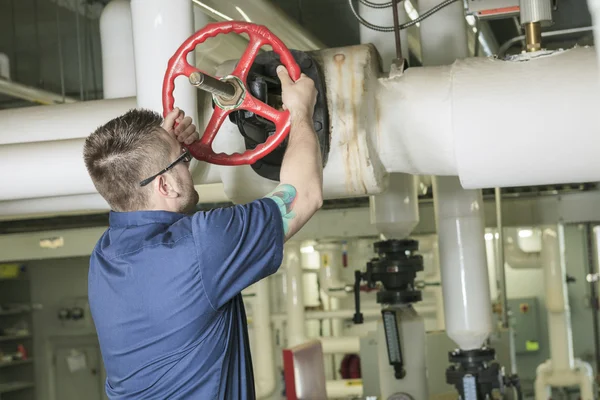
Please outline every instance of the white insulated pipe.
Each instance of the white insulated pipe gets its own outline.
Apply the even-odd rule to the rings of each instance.
[[[360,350],[360,337],[356,336],[343,336],[335,337],[320,337],[317,339],[321,342],[323,354],[358,354]]]
[[[305,317],[304,301],[302,287],[303,289],[303,275],[301,263],[300,244],[295,242],[288,242],[285,247],[284,252],[286,292],[287,331],[287,347],[293,347],[306,342]]]
[[[361,380],[327,380],[326,383],[326,391],[328,399],[354,398],[358,397],[362,397],[363,393],[363,386]]]
[[[162,86],[168,62],[180,45],[194,33],[194,26],[192,4],[189,0],[132,0],[131,4],[136,75],[137,99],[137,106],[156,111],[162,114]],[[199,127],[197,113],[197,89],[191,85],[185,76],[180,76],[175,81],[175,88],[174,92],[175,106],[185,111],[187,115],[192,117],[194,123]],[[190,65],[195,65],[195,55],[193,51],[186,57]]]
[[[483,199],[480,191],[462,189],[459,180],[455,177],[436,177],[433,181],[435,204],[435,212],[439,242],[439,248],[446,331],[449,337],[463,350],[479,349],[492,331],[491,304],[484,238]]]
[[[104,7],[99,22],[101,45],[103,84],[104,99],[116,98],[131,97],[136,95],[136,75],[134,54],[131,4],[129,0],[113,0]]]
[[[600,0],[587,0],[588,9],[592,18],[594,38],[594,43],[600,43]],[[600,51],[596,51],[597,61],[597,65],[600,66]],[[599,73],[600,73],[600,68],[597,68]]]
[[[600,160],[593,151],[597,136],[595,112],[599,107],[595,86],[597,81],[595,51],[590,48],[578,48],[524,61],[501,61],[481,57],[457,61],[452,66],[409,68],[403,75],[388,79],[378,79],[376,55],[369,45],[319,51],[328,81],[327,92],[332,128],[331,151],[324,172],[324,194],[327,199],[379,194],[385,190],[385,174],[391,172],[411,173],[417,175],[459,175],[465,188],[528,185],[600,180]],[[92,101],[73,104],[0,111],[0,122],[4,128],[0,135],[0,169],[11,170],[15,158],[28,160],[27,167],[1,177],[0,182],[13,189],[0,195],[0,201],[65,195],[94,193],[90,181],[82,193],[80,182],[61,179],[66,165],[80,170],[66,173],[89,180],[82,161],[64,161],[49,168],[45,158],[32,159],[29,146],[7,148],[6,144],[84,138],[99,125],[135,106],[135,101],[120,98],[122,106],[110,110],[119,100]],[[255,199],[273,189],[275,182],[259,177],[249,166],[210,168],[206,174],[195,170],[194,177],[210,177],[209,183],[222,182],[229,198],[241,200]],[[545,123],[536,118],[520,118],[517,124],[508,129],[502,124],[489,124],[501,115],[512,115],[513,109],[538,110],[537,115],[561,116],[578,115]],[[215,140],[215,150],[231,152],[243,148],[243,141],[236,127],[227,121]],[[39,182],[57,179],[60,184],[40,190]],[[81,160],[81,152],[60,151],[66,156]],[[490,89],[490,77],[501,84]],[[540,142],[538,132],[544,129],[544,140]],[[211,113],[206,104],[202,112]],[[14,158],[3,157],[8,153],[14,154]],[[486,127],[486,133],[481,135],[481,127]],[[160,89],[154,95],[159,99]]]
[[[85,139],[96,127],[136,106],[134,97],[123,99],[89,101],[60,106],[42,106],[3,111],[1,117],[3,129],[0,133],[0,164],[4,171],[14,171],[14,173],[0,175],[0,184],[11,189],[0,193],[0,201],[97,193],[86,170],[82,153]],[[19,137],[18,132],[25,124],[28,128],[28,135]],[[18,174],[14,169],[14,165],[19,165]],[[62,111],[57,115],[58,110]]]
[[[481,191],[464,190],[458,177],[434,177],[433,181],[435,214],[438,236],[445,323],[447,335],[463,350],[479,349],[492,331],[491,304],[484,236],[483,201]],[[457,2],[446,7],[421,23],[421,36],[423,65],[446,65],[468,56],[468,47],[465,17],[462,3]],[[420,14],[436,5],[436,0],[419,1]],[[441,125],[435,133],[441,136]],[[445,144],[452,146],[452,139]],[[447,95],[447,87],[441,90]],[[447,98],[439,104],[447,104]],[[452,113],[451,109],[442,116]]]
[[[274,392],[276,388],[274,346],[272,335],[270,312],[270,287],[268,277],[259,281],[255,285],[255,295],[253,299],[252,314],[255,350],[252,358],[254,363],[256,394],[257,399],[269,398]]]
[[[320,258],[320,264],[319,275],[321,288],[327,296],[337,298],[344,298],[348,296],[348,292],[345,291],[346,283],[340,279],[340,272],[343,266],[342,253],[342,243],[330,242],[316,244],[315,249],[319,254]]]
[[[31,217],[37,215],[53,215],[65,213],[87,213],[106,212],[110,210],[110,207],[100,194],[95,193],[86,194],[35,198],[19,200],[0,201],[0,216],[9,219],[15,219],[26,216]],[[224,195],[222,184],[216,182],[216,184],[195,185],[199,195],[199,203],[216,203],[227,202],[230,200]]]
[[[459,175],[463,188],[506,187],[570,182],[596,181],[600,179],[600,160],[594,152],[594,144],[600,129],[595,115],[600,106],[595,54],[594,48],[576,48],[530,59],[526,53],[512,62],[480,57],[458,60],[452,66],[409,68],[402,77],[382,79],[379,100],[380,115],[377,150],[387,172],[405,172],[422,175]],[[505,124],[494,122],[508,115],[512,116],[509,130]],[[544,140],[540,141],[538,133],[544,131]],[[565,155],[557,160],[556,153]],[[551,117],[532,118],[531,115]],[[516,115],[513,110],[524,110]]]
[[[8,56],[4,53],[0,53],[0,78],[7,79],[5,80],[10,80],[10,60]]]
[[[570,307],[568,301],[564,252],[564,228],[560,226],[557,228],[547,228],[542,231],[542,260],[544,267],[545,299],[548,318],[550,345],[550,352],[553,370],[559,374],[563,371],[573,370],[574,366],[574,359],[570,312]]]
[[[21,84],[10,80],[0,79],[0,94],[2,94],[39,104],[46,105],[53,105],[78,102],[78,100],[70,97],[64,97],[61,95],[51,92],[33,87]]]
[[[579,386],[581,400],[595,400],[593,369],[590,364],[574,358],[570,313],[570,309],[566,279],[565,236],[564,227],[561,223],[555,228],[545,228],[542,233],[542,260],[544,264],[545,299],[548,317],[550,348],[550,359],[544,363],[539,365],[536,371],[535,392],[536,400],[547,400],[551,393],[550,387],[560,387]]]
[[[389,239],[403,239],[409,236],[419,222],[418,190],[419,180],[417,176],[399,173],[392,173],[388,175],[388,187],[386,191],[380,194],[374,196],[370,196],[370,223],[376,226],[377,231]]]

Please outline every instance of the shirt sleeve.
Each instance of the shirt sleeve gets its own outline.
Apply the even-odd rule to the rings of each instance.
[[[277,205],[272,199],[264,198],[247,204],[197,213],[192,217],[192,226],[201,276],[206,293],[213,307],[218,309],[250,285],[274,273],[282,263],[284,239],[282,216]]]

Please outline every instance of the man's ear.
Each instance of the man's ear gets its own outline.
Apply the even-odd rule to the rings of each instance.
[[[158,176],[155,180],[155,189],[161,196],[169,198],[175,198],[179,196],[179,194],[171,183],[170,177],[164,174]]]

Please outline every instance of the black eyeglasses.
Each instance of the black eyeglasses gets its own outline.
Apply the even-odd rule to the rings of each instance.
[[[140,186],[143,187],[147,185],[151,182],[158,176],[167,172],[177,165],[178,163],[182,162],[189,163],[192,158],[191,154],[186,150],[181,150],[184,152],[180,156],[165,168],[156,174],[140,182]]]

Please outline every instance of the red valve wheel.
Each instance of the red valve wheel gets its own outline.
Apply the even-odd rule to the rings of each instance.
[[[235,165],[252,164],[267,155],[278,147],[289,134],[291,123],[290,111],[279,111],[257,99],[247,89],[246,78],[260,48],[264,45],[270,45],[279,56],[282,63],[287,69],[293,81],[300,79],[301,71],[290,52],[281,40],[268,30],[265,26],[242,22],[232,21],[226,22],[209,24],[186,40],[178,49],[169,61],[163,84],[163,111],[165,116],[173,110],[175,101],[173,95],[175,80],[178,76],[184,75],[188,77],[195,72],[204,73],[188,63],[186,59],[188,54],[207,39],[218,35],[234,32],[239,34],[244,33],[249,34],[249,44],[231,75],[219,79],[232,84],[236,87],[236,94],[231,100],[213,94],[215,105],[213,113],[201,139],[187,147],[194,158],[211,163],[221,165]],[[227,154],[214,152],[212,144],[221,126],[229,114],[236,110],[247,110],[273,122],[276,128],[275,133],[254,149],[241,153]]]

